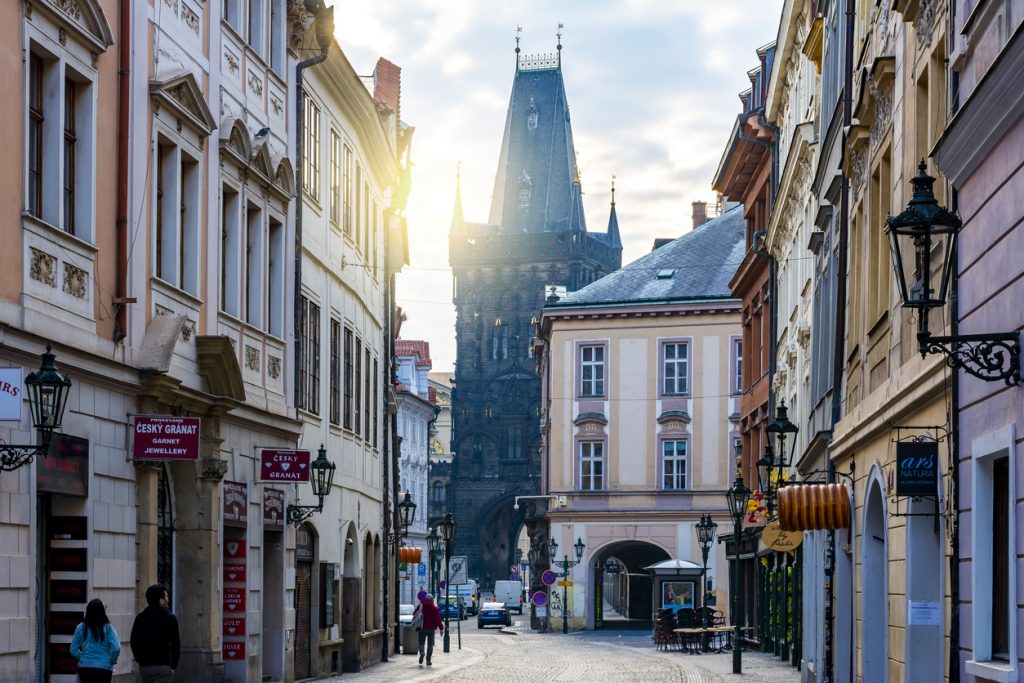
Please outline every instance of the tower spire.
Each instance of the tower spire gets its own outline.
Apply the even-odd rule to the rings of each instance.
[[[461,232],[464,226],[464,218],[461,199],[461,160],[457,166],[455,195],[452,219],[450,229],[451,233]]]
[[[611,181],[611,206],[614,207],[615,205],[615,181],[616,177],[613,173]]]
[[[519,46],[521,37],[522,29],[521,25],[517,25],[516,30],[516,39],[515,37],[516,45],[515,49],[516,59],[516,71],[519,72],[520,60],[520,53],[521,51]]]
[[[562,22],[558,22],[556,35],[557,37],[557,56],[558,68],[562,67],[561,66],[561,57],[562,43],[561,45],[562,29],[564,28],[564,24]]]
[[[615,195],[615,182],[616,176],[612,175],[611,192],[610,212],[606,237],[607,242],[614,248],[621,249],[622,245],[617,219]]]

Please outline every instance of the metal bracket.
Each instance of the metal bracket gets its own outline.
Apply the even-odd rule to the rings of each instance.
[[[286,511],[286,515],[288,523],[293,524],[299,524],[310,517],[314,514],[322,511],[322,504],[314,506],[298,505],[288,505]]]
[[[38,445],[16,445],[0,444],[0,471],[13,471],[30,464],[36,456],[42,456],[46,455],[48,448]]]
[[[927,332],[922,332],[917,335],[922,356],[929,354],[941,354],[945,356],[946,364],[951,368],[963,370],[973,376],[986,381],[994,381],[1003,380],[1007,386],[1017,386],[1021,385],[1020,364],[1021,348],[1019,334],[1015,332],[945,336],[933,336]]]

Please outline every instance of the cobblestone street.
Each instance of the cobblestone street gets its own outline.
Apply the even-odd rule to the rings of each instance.
[[[568,682],[598,683],[739,681],[794,682],[799,680],[799,672],[775,658],[757,652],[743,652],[743,676],[731,674],[732,653],[698,655],[656,651],[648,631],[591,631],[564,635],[560,633],[540,634],[525,628],[526,619],[522,617],[512,629],[477,629],[474,618],[462,622],[462,650],[457,648],[457,634],[453,627],[450,653],[442,653],[442,639],[438,637],[432,667],[420,667],[414,655],[391,655],[388,662],[376,665],[365,672],[344,675],[330,680],[362,683],[420,681],[435,681],[503,683]]]

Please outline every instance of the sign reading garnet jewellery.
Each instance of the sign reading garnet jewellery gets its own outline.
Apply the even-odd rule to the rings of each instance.
[[[285,482],[304,482],[309,480],[310,450],[301,450],[262,449],[260,457],[260,466],[259,481]]]
[[[195,460],[199,459],[200,439],[200,419],[193,417],[159,416],[136,416],[133,433],[133,458],[137,460]]]
[[[936,496],[938,492],[938,443],[934,441],[897,442],[896,457],[897,472],[896,481],[896,496]]]

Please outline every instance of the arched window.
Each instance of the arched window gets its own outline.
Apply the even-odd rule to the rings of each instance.
[[[170,488],[169,476],[166,465],[161,465],[158,477],[157,550],[157,581],[167,589],[168,593],[173,599],[174,595],[173,587],[174,571],[174,535],[175,529],[174,506]]]
[[[432,502],[442,504],[445,502],[445,487],[442,481],[435,481],[432,486],[433,495],[432,496]]]

